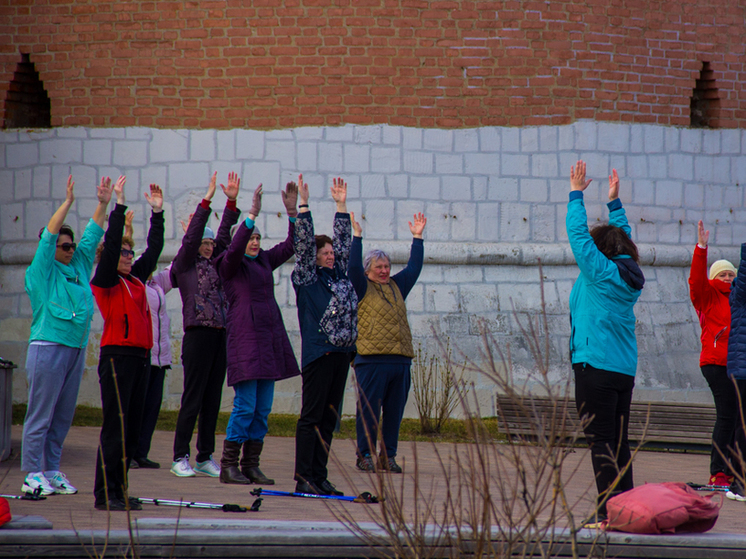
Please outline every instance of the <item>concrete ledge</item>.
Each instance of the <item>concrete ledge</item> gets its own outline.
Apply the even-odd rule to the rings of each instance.
[[[575,263],[569,244],[549,243],[476,243],[430,242],[425,241],[425,264],[490,266],[494,265],[535,266],[539,258],[544,266],[567,266]],[[650,266],[688,267],[691,263],[693,246],[638,244],[642,265]],[[29,265],[37,248],[37,242],[21,241],[0,244],[0,265]],[[365,241],[364,250],[378,248],[388,252],[394,264],[404,264],[408,260],[411,243],[403,241],[373,241]],[[739,260],[740,246],[731,247],[710,247],[709,260],[725,258],[735,263]],[[171,262],[179,249],[180,242],[169,240],[165,245],[159,261],[164,263]]]
[[[131,536],[128,530],[92,531],[52,530],[40,532],[36,530],[11,530],[3,533],[0,557],[86,557],[88,553],[101,553],[104,548],[113,556],[118,556],[130,547],[131,537],[136,543],[139,557],[184,557],[189,556],[212,557],[339,557],[364,558],[392,552],[382,529],[373,523],[360,524],[368,536],[365,540],[341,523],[256,521],[235,519],[206,520],[142,519],[135,522]],[[741,557],[746,553],[746,536],[733,534],[642,535],[580,529],[577,538],[579,556],[587,556],[593,548],[604,556],[673,558],[688,557],[706,557],[710,558]],[[558,529],[551,533],[544,533],[526,544],[513,546],[513,556],[520,556],[524,546],[540,546],[555,558],[573,556],[569,531]],[[448,534],[442,534],[439,528],[432,526],[424,538],[432,556],[449,555]],[[474,546],[468,537],[469,531],[462,531],[459,554],[468,556]],[[492,534],[500,534],[500,529],[493,526]],[[500,539],[492,539],[496,546],[500,544]]]

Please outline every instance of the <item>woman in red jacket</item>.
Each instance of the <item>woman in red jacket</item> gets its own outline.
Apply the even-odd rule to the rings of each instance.
[[[711,452],[709,485],[715,487],[729,487],[733,479],[729,461],[723,457],[728,455],[728,448],[732,446],[738,420],[738,406],[736,390],[726,371],[728,342],[731,317],[729,299],[731,284],[736,275],[736,270],[732,263],[726,260],[719,260],[713,263],[709,271],[709,280],[707,269],[707,246],[709,235],[700,219],[698,223],[698,243],[694,250],[689,280],[691,299],[700,321],[702,350],[700,357],[701,370],[711,389],[716,408],[716,422],[712,433],[713,445]]]
[[[91,283],[93,293],[104,320],[98,370],[101,394],[103,417],[94,483],[95,509],[118,511],[141,508],[140,504],[126,499],[127,481],[124,463],[133,457],[137,446],[150,370],[150,350],[153,344],[152,322],[144,283],[156,267],[158,258],[163,248],[164,224],[162,209],[163,199],[160,186],[150,184],[150,195],[145,195],[152,208],[151,224],[145,252],[134,261],[134,240],[123,236],[125,217],[124,179],[119,179],[114,188],[118,202],[110,215],[100,260]]]

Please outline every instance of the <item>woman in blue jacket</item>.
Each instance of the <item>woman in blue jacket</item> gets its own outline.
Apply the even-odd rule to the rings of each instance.
[[[346,204],[347,184],[340,178],[333,179],[331,195],[336,204],[332,239],[325,235],[316,235],[308,203],[310,190],[300,175],[299,180],[299,214],[295,224],[293,243],[296,261],[291,277],[296,294],[302,346],[302,396],[301,411],[296,430],[296,453],[295,468],[296,492],[313,494],[342,495],[327,478],[328,455],[351,360],[354,356],[357,333],[357,297],[353,286],[346,274],[351,250],[351,223]]]
[[[744,463],[746,456],[746,432],[744,428],[744,417],[746,417],[746,287],[743,282],[746,275],[746,243],[742,243],[741,248],[741,256],[736,277],[732,282],[729,298],[730,308],[730,332],[727,353],[727,373],[737,390],[740,403],[738,421],[733,443],[734,451],[733,469],[736,476],[725,496],[729,499],[739,501],[746,501],[746,491],[743,484],[746,474]]]
[[[644,284],[644,276],[638,264],[638,249],[630,237],[631,231],[621,202],[618,197],[619,179],[615,169],[609,179],[609,224],[596,226],[589,231],[582,193],[592,181],[586,179],[586,163],[580,161],[571,170],[571,185],[566,222],[569,243],[581,272],[570,294],[571,334],[570,345],[571,361],[575,377],[576,403],[579,414],[587,423],[583,429],[590,446],[598,493],[598,518],[605,518],[607,497],[632,489],[633,482],[628,435],[628,421],[637,364],[634,305],[639,297]]]

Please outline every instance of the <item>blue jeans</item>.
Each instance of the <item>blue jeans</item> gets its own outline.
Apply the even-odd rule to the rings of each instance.
[[[243,443],[250,440],[262,442],[268,430],[268,416],[272,408],[275,380],[249,380],[237,383],[233,388],[235,392],[232,410],[226,430],[226,440],[233,442]]]
[[[411,384],[411,364],[389,363],[356,364],[355,371],[359,392],[359,398],[356,425],[358,454],[362,456],[375,454],[379,421],[381,417],[381,432],[386,455],[389,459],[397,455],[399,431]]]
[[[28,472],[51,471],[59,470],[63,444],[72,422],[85,362],[85,349],[74,348],[58,344],[50,345],[29,344],[27,354],[28,404],[22,438],[22,460],[21,469]]]

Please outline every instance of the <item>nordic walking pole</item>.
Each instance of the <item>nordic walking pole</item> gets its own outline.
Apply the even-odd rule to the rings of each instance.
[[[360,503],[375,504],[380,502],[379,498],[366,491],[357,497],[347,496],[323,495],[304,493],[295,493],[273,490],[266,490],[260,487],[251,491],[251,495],[260,496],[260,495],[269,496],[282,496],[328,500],[336,500]]]
[[[41,496],[41,486],[33,492],[28,492],[21,496],[15,495],[0,495],[0,497],[7,499],[27,500],[32,501],[38,501],[45,500],[46,496]]]
[[[182,501],[162,499],[156,499],[140,497],[136,499],[142,504],[150,504],[158,506],[171,506],[189,508],[221,510],[224,512],[238,512],[259,511],[263,499],[257,498],[248,508],[237,504],[220,504]]]

